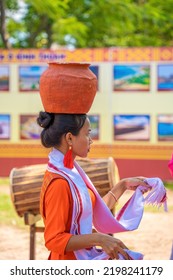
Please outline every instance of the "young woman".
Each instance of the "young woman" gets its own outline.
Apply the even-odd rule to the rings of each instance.
[[[123,179],[118,182],[102,199],[97,192],[92,183],[84,172],[79,166],[75,160],[76,156],[85,158],[89,152],[92,144],[90,123],[86,114],[58,114],[54,113],[40,112],[37,122],[43,129],[41,136],[42,145],[47,148],[52,148],[50,153],[41,193],[41,202],[40,207],[45,225],[45,230],[44,234],[45,240],[45,245],[50,252],[49,259],[54,260],[89,259],[119,259],[121,257],[125,259],[131,259],[126,246],[123,242],[108,234],[119,232],[125,230],[123,225],[116,221],[109,209],[112,209],[119,198],[127,189],[134,190],[140,185],[148,190],[148,186],[144,181],[145,177],[138,177]],[[97,232],[93,232],[93,223]]]

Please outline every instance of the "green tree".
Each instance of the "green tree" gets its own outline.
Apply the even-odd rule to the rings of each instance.
[[[29,0],[23,0],[26,6],[25,11],[20,20],[16,20],[15,17],[9,17],[9,13],[14,12],[14,4],[18,0],[0,0],[0,3],[13,3],[13,5],[6,4],[5,13],[1,13],[1,21],[3,15],[3,22],[7,26],[3,25],[3,33],[1,30],[1,37],[0,46],[7,47],[8,40],[4,40],[3,34],[9,34],[10,42],[12,47],[33,48],[48,48],[54,43],[61,46],[67,46],[71,45],[78,48],[89,47],[135,46],[172,46],[173,40],[173,25],[172,0],[163,1],[163,0],[107,0]],[[4,14],[6,13],[6,21],[4,22]],[[19,7],[15,6],[16,12]]]

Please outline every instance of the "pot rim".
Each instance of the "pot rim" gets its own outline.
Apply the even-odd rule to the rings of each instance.
[[[72,65],[85,66],[89,66],[92,64],[85,62],[64,62],[52,61],[47,63],[50,65],[62,65],[62,66],[66,65],[64,66],[69,65],[67,66]]]

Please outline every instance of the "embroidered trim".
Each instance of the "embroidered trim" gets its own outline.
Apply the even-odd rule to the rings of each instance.
[[[48,162],[48,166],[55,170],[56,171],[60,174],[64,174],[62,175],[65,179],[67,177],[74,187],[74,193],[78,202],[80,203],[76,205],[80,207],[77,207],[76,215],[74,221],[75,227],[76,225],[76,229],[75,233],[77,234],[80,234],[81,233],[80,226],[80,220],[82,213],[83,209],[82,204],[82,200],[78,189],[74,183],[68,175],[63,172],[63,171],[58,169],[57,167],[52,164],[53,163]]]

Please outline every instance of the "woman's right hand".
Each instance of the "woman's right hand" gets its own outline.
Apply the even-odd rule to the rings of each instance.
[[[96,233],[94,234],[98,235],[98,244],[110,257],[110,259],[119,259],[118,253],[119,254],[121,254],[125,259],[126,260],[130,259],[128,255],[124,249],[128,249],[124,243],[120,240],[111,236],[106,234]]]

